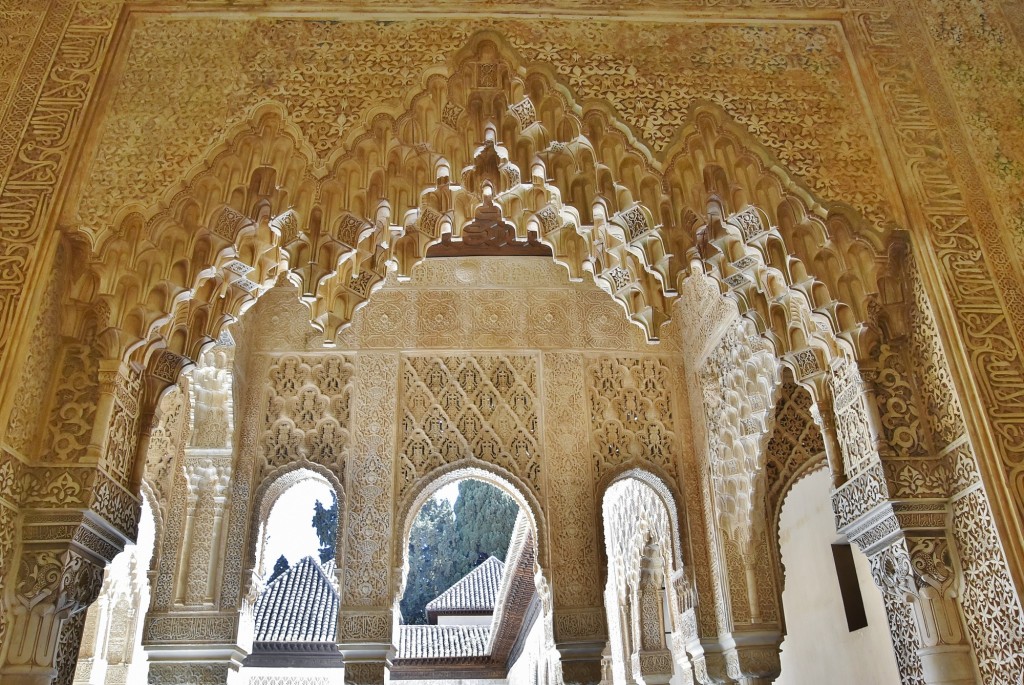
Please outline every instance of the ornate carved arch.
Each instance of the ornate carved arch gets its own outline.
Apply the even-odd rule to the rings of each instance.
[[[605,588],[605,601],[609,631],[611,668],[619,681],[629,673],[671,675],[673,658],[685,668],[690,667],[684,650],[692,617],[692,592],[680,552],[678,523],[674,499],[666,484],[647,470],[631,469],[612,479],[602,493],[601,505],[608,570]],[[663,644],[663,621],[672,625],[672,645]],[[662,590],[671,609],[671,616],[662,616]],[[651,574],[664,580],[664,590],[651,586]]]
[[[812,415],[813,400],[809,392],[786,377],[779,390],[779,397],[775,410],[774,424],[766,448],[764,489],[770,526],[777,539],[779,519],[782,506],[788,493],[799,480],[819,469],[827,466],[821,432]]]
[[[303,460],[295,462],[266,475],[255,491],[252,503],[246,558],[250,573],[244,574],[243,587],[243,594],[249,594],[249,587],[253,580],[252,575],[260,566],[263,528],[279,498],[288,490],[304,480],[316,480],[329,486],[337,499],[339,512],[345,511],[345,496],[344,489],[334,473],[320,465]],[[339,526],[339,531],[336,538],[335,557],[339,564],[343,556],[344,537]]]
[[[864,230],[841,206],[827,212],[793,182],[749,136],[708,105],[698,108],[661,165],[607,106],[589,101],[580,105],[545,65],[525,65],[500,35],[480,31],[453,58],[446,71],[430,68],[397,113],[380,106],[346,132],[337,148],[323,162],[278,105],[267,103],[253,109],[249,123],[235,128],[156,208],[124,207],[110,231],[92,231],[93,266],[79,280],[71,297],[83,303],[104,301],[108,315],[102,326],[119,332],[109,337],[105,352],[111,359],[131,355],[152,366],[153,351],[193,359],[281,269],[288,267],[300,280],[315,322],[331,340],[382,277],[388,263],[405,274],[445,229],[457,234],[479,200],[479,183],[486,177],[499,184],[496,201],[520,234],[534,228],[576,278],[589,271],[653,339],[669,317],[691,247],[711,244],[728,259],[709,255],[726,289],[784,353],[796,353],[816,331],[793,321],[797,306],[775,307],[767,301],[779,294],[774,280],[804,294],[806,318],[850,336],[865,314],[838,303],[828,292],[874,293],[870,240],[853,239]],[[768,205],[756,235],[742,236],[745,201]],[[508,148],[494,169],[478,155],[489,137]],[[808,281],[808,273],[833,274],[836,263],[846,268],[829,283]],[[761,265],[735,266],[757,248],[762,250]],[[460,164],[475,171],[459,178],[458,193],[451,192]],[[801,236],[825,237],[823,247]],[[791,250],[804,258],[798,263],[786,255]],[[801,247],[785,249],[786,236]]]
[[[415,487],[409,490],[396,507],[396,520],[402,522],[401,536],[398,544],[394,545],[394,559],[395,577],[398,582],[393,594],[397,603],[404,591],[408,572],[407,563],[408,540],[414,520],[422,507],[437,491],[450,484],[467,479],[480,480],[500,489],[513,499],[530,523],[537,546],[537,561],[542,572],[550,582],[551,575],[549,563],[548,534],[545,514],[543,509],[530,490],[514,475],[497,466],[475,459],[467,459],[437,468],[418,481]]]
[[[644,463],[641,467],[634,461],[612,469],[596,484],[597,501],[603,502],[608,489],[620,482],[630,479],[636,480],[653,490],[665,508],[670,521],[671,541],[670,555],[668,560],[672,569],[677,570],[682,569],[686,562],[682,551],[685,547],[684,527],[680,524],[681,518],[679,504],[681,500],[677,489],[672,484],[672,480],[655,464]],[[604,530],[603,516],[600,516],[598,531]]]

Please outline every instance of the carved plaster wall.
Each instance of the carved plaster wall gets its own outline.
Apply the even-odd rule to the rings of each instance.
[[[596,467],[584,480],[577,469],[601,452],[610,476],[626,465],[645,465],[671,478],[676,472],[672,455],[678,442],[673,411],[677,388],[669,371],[676,363],[673,344],[651,346],[609,295],[593,284],[571,283],[564,268],[545,258],[480,257],[427,260],[406,283],[392,277],[358,314],[343,342],[327,348],[308,323],[308,311],[289,282],[276,286],[245,316],[237,333],[239,349],[235,384],[243,378],[239,423],[243,445],[253,444],[255,458],[237,452],[231,479],[261,493],[278,475],[302,465],[333,475],[342,492],[343,528],[347,537],[339,546],[342,599],[339,642],[345,644],[390,643],[390,614],[398,582],[385,572],[401,533],[395,525],[401,506],[436,476],[458,467],[489,468],[536,505],[536,522],[544,537],[541,564],[553,590],[554,638],[559,644],[605,639],[598,564],[596,492],[605,473]],[[190,560],[177,577],[207,579],[198,569],[222,568],[221,607],[235,603],[225,593],[250,582],[234,575],[234,562],[208,560],[206,551],[216,535],[197,540],[193,531],[211,516],[200,505],[216,500],[218,489],[191,487],[208,462],[196,462],[196,477],[188,467],[194,446],[186,454],[186,513],[178,539],[168,538],[162,554]],[[488,312],[514,312],[477,303],[532,300],[553,316],[502,318],[507,337],[490,336],[486,329],[475,339],[483,349],[467,353],[463,341],[451,340],[451,351],[414,351],[437,345],[437,331],[488,320]],[[187,616],[189,585],[177,580],[180,595],[167,617],[151,616],[147,638],[150,644],[179,640],[189,633],[167,633]],[[576,302],[592,303],[591,314],[605,324],[589,336],[574,333],[581,320],[564,312]],[[201,642],[218,634],[210,616],[193,615],[192,640]],[[427,303],[454,292],[445,321],[434,321]],[[242,502],[249,525],[243,534],[252,541],[261,525],[252,502]],[[332,425],[331,452],[313,449],[324,425]],[[545,344],[541,349],[507,349],[512,341]],[[565,413],[577,427],[566,443]],[[569,447],[568,453],[544,459],[556,445]],[[545,554],[557,536],[557,561]],[[210,597],[195,595],[196,607],[209,606]],[[193,384],[204,367],[189,375]]]
[[[839,32],[829,25],[797,26],[781,24],[696,26],[590,21],[585,28],[568,21],[405,21],[383,26],[360,22],[317,24],[291,20],[264,20],[224,23],[214,20],[170,21],[156,16],[142,18],[134,30],[127,62],[83,196],[82,223],[99,228],[128,202],[149,203],[196,164],[212,139],[218,139],[263,100],[286,102],[316,157],[326,163],[367,124],[375,109],[401,103],[433,74],[447,67],[477,31],[488,30],[508,42],[524,64],[542,63],[584,101],[608,100],[633,134],[664,162],[673,156],[675,137],[692,102],[714,102],[764,139],[788,169],[810,180],[809,186],[832,200],[859,194],[858,209],[883,221],[889,213],[873,147]],[[164,55],[183,49],[196,56],[195,69],[168,72]],[[842,159],[823,158],[830,135],[818,128],[841,133],[847,143]],[[173,152],[165,150],[155,168],[146,146],[172,137],[178,141]],[[135,197],[123,196],[125,173],[145,168],[146,177],[134,179]],[[141,128],[144,111],[165,111],[155,130]],[[400,56],[380,51],[378,45],[405,45]],[[787,146],[785,140],[818,140],[817,145]],[[767,90],[766,76],[772,76],[774,91]],[[297,47],[291,52],[279,48],[286,42]],[[786,113],[783,102],[800,110]]]
[[[962,6],[921,0],[787,3],[783,13],[802,22],[765,21],[758,2],[709,22],[704,6],[646,3],[642,15],[605,20],[471,18],[368,22],[166,15],[180,8],[140,2],[119,21],[119,2],[58,3],[46,8],[0,7],[0,65],[0,190],[3,272],[0,293],[0,378],[25,380],[28,393],[0,392],[2,517],[35,543],[60,578],[86,555],[84,578],[137,532],[136,442],[148,443],[159,394],[263,288],[290,268],[308,308],[275,334],[294,353],[324,339],[357,354],[348,483],[363,492],[350,503],[354,523],[391,531],[393,516],[373,509],[374,498],[391,501],[402,484],[384,467],[401,430],[397,397],[404,359],[393,330],[433,332],[421,344],[453,354],[455,337],[481,352],[541,360],[533,391],[546,440],[545,355],[569,353],[563,375],[584,392],[574,406],[590,411],[603,396],[589,372],[602,364],[637,370],[645,338],[666,340],[647,368],[657,377],[676,335],[694,349],[717,345],[717,333],[666,322],[680,291],[707,287],[689,274],[690,257],[711,264],[717,284],[798,375],[828,373],[827,392],[813,400],[839,491],[834,501],[840,527],[848,530],[868,508],[891,500],[949,499],[945,502],[898,502],[895,520],[930,535],[888,545],[877,557],[880,582],[894,582],[892,614],[903,629],[911,624],[899,576],[907,559],[931,565],[913,577],[963,605],[964,627],[985,678],[1017,667],[1001,648],[1020,642],[998,626],[1017,625],[1024,560],[1020,472],[1024,318],[1020,256],[1019,195],[1019,15],[995,0]],[[520,323],[515,346],[500,341],[516,306],[444,305],[445,292],[430,293],[415,311],[439,305],[430,317],[391,327],[411,310],[402,305],[376,320],[377,341],[352,345],[363,301],[380,283],[408,276],[445,217],[468,218],[484,181],[496,183],[518,232],[537,229],[575,279],[591,273],[643,329],[639,345],[606,333],[630,327],[624,317],[590,316],[600,291],[581,296],[586,312],[555,336]],[[199,521],[225,553],[223,586],[195,571],[193,598],[233,613],[243,597],[242,560],[260,443],[256,424],[239,424],[235,457],[180,462],[166,473],[171,506],[161,521],[173,541]],[[719,546],[729,555],[737,530],[719,537],[719,515],[757,501],[757,489],[718,448],[701,463],[726,489],[690,482],[705,515],[691,548],[717,576]],[[919,319],[910,319],[911,345],[885,323],[892,298],[882,276],[893,223],[909,228],[921,277],[913,279]],[[681,434],[661,391],[649,391],[623,403],[646,410],[612,429],[643,449]],[[257,355],[242,360],[245,408],[262,407],[259,385],[273,360]],[[391,580],[364,574],[351,580],[353,602],[381,602]],[[77,599],[66,626],[57,628],[65,666],[82,619]],[[38,558],[14,551],[5,577],[36,571]],[[63,297],[60,345],[47,335],[57,291]],[[191,637],[230,633],[231,619],[215,615],[218,628],[169,631]],[[108,525],[101,533],[69,524],[89,509]],[[387,548],[356,537],[365,560],[388,558]],[[741,430],[708,428],[708,437],[742,445]],[[60,203],[68,197],[61,225],[72,227],[61,251],[55,248]],[[56,602],[63,595],[22,579],[13,582]],[[947,552],[963,564],[963,578],[941,571]],[[188,484],[215,484],[189,508]],[[973,557],[968,540],[1000,541]],[[886,541],[887,530],[872,527],[866,546]],[[68,288],[44,285],[66,267]],[[179,453],[157,441],[158,464]],[[53,378],[35,379],[35,364],[53,366]],[[1000,619],[978,609],[994,596]],[[911,664],[915,636],[898,647]],[[179,69],[181,46],[196,62]],[[541,468],[540,493],[553,485]],[[755,532],[754,547],[771,549]],[[555,304],[541,318],[561,316]]]
[[[355,316],[353,325],[324,360],[350,354],[357,360],[380,358],[359,349],[395,350],[396,370],[399,408],[394,467],[380,456],[364,456],[363,478],[383,467],[384,478],[373,476],[374,515],[351,506],[349,517],[370,516],[379,529],[348,525],[360,550],[393,526],[393,515],[381,510],[381,484],[395,478],[395,506],[435,474],[463,465],[487,464],[540,502],[543,519],[576,524],[556,527],[560,552],[552,569],[556,634],[562,639],[580,639],[603,634],[599,580],[594,571],[598,553],[593,525],[598,472],[581,481],[578,467],[589,469],[591,451],[609,443],[623,452],[609,464],[649,463],[672,474],[669,452],[676,439],[671,431],[673,383],[655,353],[677,349],[669,343],[651,348],[640,329],[628,323],[619,306],[596,286],[570,282],[564,269],[545,258],[504,259],[495,257],[427,260],[406,283],[392,277]],[[372,591],[373,585],[357,585],[350,577],[379,579],[369,556],[365,561],[349,558],[345,568],[351,603],[388,595],[386,590]],[[617,405],[633,406],[639,440],[608,433],[604,423],[599,436],[585,419],[594,412],[617,424]],[[481,352],[452,354],[398,353],[402,349],[437,346],[441,342],[457,350],[477,347]],[[545,441],[567,448],[567,452],[545,462]],[[625,381],[610,373],[603,389],[601,367],[624,369]],[[601,349],[646,352],[647,356],[619,358]],[[362,402],[357,388],[368,381],[356,371],[354,406]],[[522,306],[506,306],[505,302],[528,302],[536,316],[524,316]],[[582,328],[584,311],[590,311],[590,328]],[[463,336],[438,337],[462,329]],[[568,432],[560,416],[577,428]],[[549,397],[546,406],[540,403],[542,392]],[[542,353],[521,348],[539,346]]]

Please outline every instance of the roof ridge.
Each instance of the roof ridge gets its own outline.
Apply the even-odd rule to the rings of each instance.
[[[257,601],[256,614],[257,641],[292,641],[309,642],[332,641],[336,632],[337,612],[340,601],[340,596],[318,561],[311,556],[305,556],[265,587]]]
[[[491,555],[466,574],[445,591],[426,604],[427,613],[469,611],[493,611],[495,598],[500,585],[505,565],[500,559]]]

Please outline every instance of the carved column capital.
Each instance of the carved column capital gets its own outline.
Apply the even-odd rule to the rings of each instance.
[[[771,683],[781,674],[780,649],[782,638],[781,632],[776,630],[733,633],[732,637],[735,642],[735,648],[727,653],[727,662],[729,666],[729,675],[738,681],[745,683]]]
[[[954,598],[956,577],[948,544],[946,537],[910,537],[896,542],[872,557],[872,575],[876,584],[885,592],[900,594],[906,601],[921,599],[937,600]]]
[[[951,597],[955,596],[954,584],[955,574],[949,546],[945,537],[933,538],[910,538],[908,541],[910,558],[917,587],[919,592],[932,590],[940,597]]]
[[[962,623],[956,592],[957,579],[947,539],[944,535],[902,537],[870,558],[873,578],[883,592],[909,604],[912,609],[917,631],[918,654],[925,683],[945,684],[976,683],[975,669]]]
[[[119,359],[110,359],[108,358],[99,360],[97,377],[99,388],[101,393],[106,393],[113,394],[121,378],[127,376],[129,367],[125,362]]]
[[[913,565],[910,555],[903,540],[891,545],[872,557],[871,562],[872,576],[876,585],[885,593],[892,594],[908,601],[917,596],[917,584],[914,578]]]
[[[67,618],[87,608],[98,596],[102,586],[104,567],[77,551],[67,548],[30,548],[23,551],[13,595],[14,610],[16,614],[21,612],[52,613],[59,619]]]
[[[9,628],[6,638],[9,645],[0,678],[16,677],[26,682],[43,681],[56,675],[57,659],[63,642],[73,641],[75,652],[82,622],[77,620],[72,630],[65,630],[67,623],[80,615],[98,597],[103,581],[104,563],[66,544],[48,545],[32,541],[23,549],[13,589],[4,598],[2,607],[8,618]]]
[[[186,461],[185,470],[190,492],[197,493],[207,491],[211,492],[215,497],[224,496],[230,483],[231,469],[230,454],[213,456],[190,456]]]
[[[562,682],[569,683],[577,683],[581,685],[587,685],[600,683],[602,675],[600,658],[577,659],[573,658],[567,658],[564,654],[560,656],[560,665],[562,673]]]
[[[632,656],[632,664],[634,673],[638,683],[643,683],[647,685],[654,685],[668,683],[673,673],[673,661],[671,652],[667,649],[653,650],[641,649]]]

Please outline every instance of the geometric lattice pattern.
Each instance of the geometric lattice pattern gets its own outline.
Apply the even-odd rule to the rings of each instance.
[[[470,456],[501,466],[539,492],[540,464],[537,441],[537,361],[535,357],[523,355],[478,355],[474,356],[412,356],[402,359],[402,410],[400,465],[400,494],[432,469]]]
[[[344,472],[344,459],[349,443],[352,364],[348,358],[342,355],[300,357],[295,355],[283,355],[270,369],[269,377],[271,382],[265,406],[263,441],[265,462],[264,468],[271,470],[303,457],[331,469],[342,481]]]

